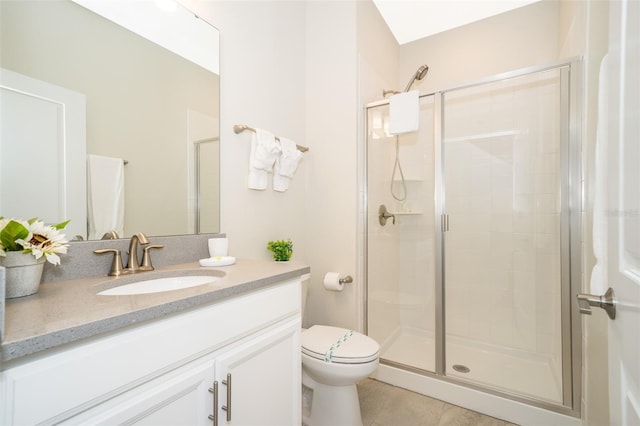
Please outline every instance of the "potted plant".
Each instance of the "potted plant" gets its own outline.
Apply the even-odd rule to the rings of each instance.
[[[36,218],[26,221],[18,219],[6,219],[0,216],[0,266],[6,267],[5,297],[10,298],[26,296],[37,292],[40,282],[45,260],[54,265],[58,265],[60,261],[58,254],[63,254],[67,252],[68,245],[64,235],[59,232],[70,222],[66,221],[55,225],[46,225]]]
[[[291,258],[293,251],[293,242],[289,239],[287,240],[283,240],[269,241],[267,245],[267,249],[272,252],[273,257],[275,261],[287,261]]]

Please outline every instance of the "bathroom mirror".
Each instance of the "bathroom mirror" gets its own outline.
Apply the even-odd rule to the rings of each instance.
[[[68,239],[78,235],[87,238],[86,211],[78,212],[74,218],[70,205],[86,206],[82,182],[86,172],[86,156],[69,156],[70,150],[123,160],[124,168],[124,229],[120,237],[125,238],[140,230],[150,236],[186,234],[198,232],[219,232],[219,100],[218,31],[178,4],[170,1],[113,2],[77,0],[81,3],[110,4],[116,8],[116,16],[108,19],[80,4],[67,1],[0,1],[0,66],[6,73],[62,89],[84,100],[84,130],[73,130],[84,137],[84,145],[73,149],[66,145],[66,127],[59,127],[52,141],[63,140],[64,144],[52,151],[35,143],[45,139],[37,134],[19,142],[2,131],[0,154],[6,159],[16,150],[14,168],[25,172],[19,176],[2,174],[3,191],[0,215],[23,217],[39,216],[52,223],[57,217],[47,218],[46,207],[57,204],[59,213],[72,221],[66,231]],[[139,36],[131,26],[136,21],[148,24],[143,30],[163,34],[176,30],[170,39],[179,41],[178,46],[161,46],[149,40],[153,35]],[[119,16],[131,20],[130,10],[120,14],[117,9],[136,4],[155,9],[159,3],[169,3],[170,9],[142,11],[144,19],[135,18],[122,26],[109,19]],[[46,129],[45,125],[22,113],[19,118],[31,128]],[[12,195],[4,187],[17,188],[21,181],[39,182]],[[65,102],[53,112],[65,120],[70,120]],[[68,200],[51,198],[55,182],[60,188],[60,194]],[[189,26],[176,29],[178,14],[184,22],[186,13]],[[193,57],[202,53],[214,58],[204,62]],[[47,173],[47,166],[58,167],[56,178]],[[18,208],[26,209],[26,199],[36,200],[23,214]],[[3,128],[10,121],[3,111]],[[8,100],[7,89],[3,83],[3,98]],[[158,23],[151,16],[152,12],[159,17]]]

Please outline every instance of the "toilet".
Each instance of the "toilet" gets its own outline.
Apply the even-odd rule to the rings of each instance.
[[[315,325],[303,331],[301,337],[302,379],[302,415],[303,425],[312,426],[338,426],[343,425],[354,426],[362,425],[356,382],[366,378],[375,371],[379,363],[379,344],[369,337],[355,331],[333,326]],[[302,308],[303,314],[308,287],[309,275],[302,276]]]

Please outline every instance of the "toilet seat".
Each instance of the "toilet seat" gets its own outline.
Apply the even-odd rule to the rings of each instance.
[[[328,363],[349,364],[359,364],[368,363],[376,360],[379,356],[379,344],[374,340],[362,334],[355,331],[337,327],[319,325],[315,325],[302,333],[301,340],[301,345],[302,353],[313,358],[321,360]]]

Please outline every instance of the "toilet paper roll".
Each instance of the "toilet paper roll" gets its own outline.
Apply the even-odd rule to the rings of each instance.
[[[326,289],[330,291],[342,291],[344,287],[344,284],[340,282],[340,274],[336,272],[329,272],[325,274],[323,284]]]

